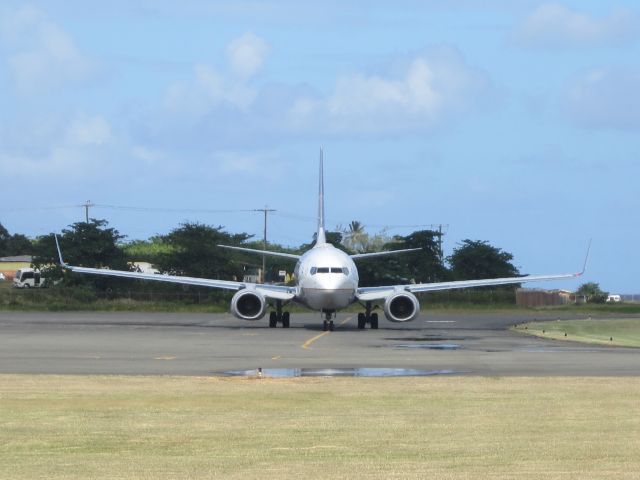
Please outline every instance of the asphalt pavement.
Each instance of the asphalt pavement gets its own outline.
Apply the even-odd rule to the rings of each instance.
[[[640,349],[588,345],[535,338],[508,330],[511,325],[525,321],[561,318],[555,313],[425,313],[413,322],[398,324],[389,322],[381,316],[379,330],[357,330],[356,314],[345,313],[337,315],[334,332],[322,332],[322,317],[316,313],[292,314],[291,329],[269,329],[267,319],[254,322],[238,320],[228,314],[61,312],[0,312],[0,373],[154,375],[214,375],[245,370],[272,369],[412,369],[452,375],[623,376],[640,374]]]

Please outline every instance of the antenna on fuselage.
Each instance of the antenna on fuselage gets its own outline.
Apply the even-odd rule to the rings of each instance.
[[[316,239],[316,245],[326,244],[325,225],[324,196],[323,162],[323,149],[321,146],[320,151],[319,174],[319,188],[318,211],[318,227]]]

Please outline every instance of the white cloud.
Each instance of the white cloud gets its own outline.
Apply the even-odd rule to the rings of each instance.
[[[404,61],[402,67],[389,69],[400,73],[395,75],[390,73],[374,74],[355,73],[338,78],[333,92],[325,98],[299,97],[290,110],[291,126],[320,128],[335,132],[395,132],[404,130],[429,129],[446,121],[453,115],[466,111],[471,107],[482,102],[482,97],[490,91],[490,84],[485,74],[468,66],[457,50],[448,47],[427,52]]]
[[[640,69],[624,69],[604,68],[591,70],[579,76],[573,80],[567,89],[564,103],[565,111],[573,121],[583,126],[593,128],[607,128],[627,130],[640,130],[640,97],[637,93],[640,86]]]
[[[236,151],[227,150],[216,152],[211,158],[209,166],[213,166],[216,175],[220,174],[234,177],[241,176],[255,176],[272,179],[284,174],[284,166],[282,161],[277,153],[272,151]]]
[[[234,74],[244,79],[252,78],[261,68],[269,51],[267,43],[261,38],[251,32],[247,32],[238,38],[234,39],[227,47],[226,52],[229,63]]]
[[[0,140],[3,150],[0,154],[0,168],[5,172],[12,174],[14,178],[37,179],[64,179],[104,175],[105,164],[114,144],[111,127],[103,117],[78,114],[71,118],[59,118],[54,127],[49,120],[35,120],[22,124],[20,128],[32,133],[31,142],[27,144],[22,138],[14,138],[13,132],[6,132]]]
[[[140,160],[144,161],[147,165],[153,165],[158,163],[166,157],[163,152],[159,150],[140,145],[137,145],[132,147],[130,152],[133,157]]]
[[[268,49],[266,42],[252,33],[247,33],[231,41],[227,47],[227,56],[230,69],[226,72],[219,71],[211,65],[203,64],[196,64],[193,68],[193,77],[187,82],[176,83],[169,88],[165,96],[164,107],[175,113],[179,112],[198,117],[206,114],[213,109],[220,107],[230,107],[245,110],[254,102],[257,94],[255,88],[251,86],[250,80],[261,68]]]
[[[407,57],[397,57],[375,73],[358,71],[339,76],[328,93],[322,94],[305,85],[269,84],[260,86],[249,78],[239,77],[230,66],[226,70],[203,64],[194,65],[191,79],[173,85],[166,91],[162,108],[149,113],[145,124],[135,127],[147,138],[141,139],[144,143],[159,142],[165,150],[178,147],[198,145],[202,148],[234,148],[292,136],[367,134],[399,134],[430,131],[466,114],[489,105],[495,97],[491,83],[484,72],[469,65],[457,49],[449,47],[438,47]]]
[[[28,93],[79,83],[87,79],[95,69],[95,63],[82,53],[69,34],[49,19],[44,12],[34,7],[25,7],[15,10],[1,9],[0,37],[7,52],[7,64],[13,80],[18,90]]]
[[[598,18],[590,14],[573,10],[561,4],[555,3],[548,3],[540,6],[525,19],[515,32],[515,36],[518,42],[524,46],[549,48],[580,47],[588,47],[601,45],[618,44],[637,38],[640,31],[640,19],[633,11],[626,9],[614,9],[608,17]]]
[[[101,145],[106,143],[110,140],[112,135],[109,123],[102,116],[95,116],[91,117],[84,115],[79,115],[68,127],[66,135],[67,142],[72,145]]]

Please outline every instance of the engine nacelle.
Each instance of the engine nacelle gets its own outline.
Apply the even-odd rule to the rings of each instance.
[[[265,315],[267,308],[267,303],[263,295],[257,291],[249,290],[240,290],[232,297],[230,311],[236,317],[245,320],[259,320]]]
[[[416,296],[409,292],[399,292],[393,294],[386,298],[384,305],[384,312],[387,319],[392,322],[406,322],[414,320],[418,315],[420,311],[420,305]]]

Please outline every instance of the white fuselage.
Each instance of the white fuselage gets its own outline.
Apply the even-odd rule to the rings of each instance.
[[[297,281],[298,292],[296,296],[297,301],[314,310],[327,311],[335,311],[346,307],[355,301],[359,278],[357,269],[352,259],[344,252],[327,243],[317,245],[303,255],[297,263],[295,269],[295,274]]]

